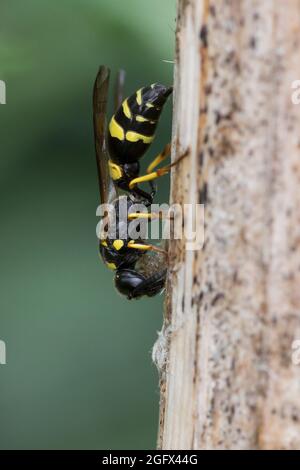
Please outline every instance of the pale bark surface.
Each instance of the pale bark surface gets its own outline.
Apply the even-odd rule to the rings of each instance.
[[[179,0],[176,49],[173,144],[173,160],[188,150],[188,156],[172,174],[171,203],[205,203],[205,244],[201,251],[185,251],[185,240],[177,240],[170,243],[170,265],[164,326],[154,350],[154,358],[158,364],[161,376],[161,394],[159,448],[167,449],[300,449],[300,366],[292,365],[292,340],[300,338],[300,107],[291,103],[291,83],[300,77],[300,0],[273,1],[269,0]]]

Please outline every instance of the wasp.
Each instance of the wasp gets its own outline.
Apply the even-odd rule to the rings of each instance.
[[[115,237],[103,236],[105,230],[101,232],[99,248],[100,255],[107,266],[115,271],[115,285],[118,291],[129,299],[155,295],[164,289],[166,274],[166,253],[163,249],[147,243],[141,238],[137,240],[123,235],[124,229],[130,220],[137,218],[152,218],[152,213],[130,213],[130,209],[137,203],[148,204],[152,202],[155,191],[153,180],[167,173],[173,164],[154,170],[168,155],[170,147],[169,145],[158,155],[148,167],[146,175],[140,176],[139,160],[144,154],[153,140],[156,127],[163,105],[173,89],[159,84],[154,84],[143,88],[122,102],[122,87],[124,79],[124,73],[119,73],[117,83],[115,105],[115,113],[111,119],[107,130],[106,113],[109,87],[110,71],[107,67],[101,65],[95,81],[93,95],[93,114],[95,145],[101,204],[111,204],[115,210]],[[128,214],[128,220],[120,220],[118,208],[123,200],[127,206]],[[149,181],[151,185],[152,193],[148,193],[139,188],[137,184]],[[118,194],[120,189],[129,192],[126,196]],[[112,225],[111,220],[106,218],[106,226]]]

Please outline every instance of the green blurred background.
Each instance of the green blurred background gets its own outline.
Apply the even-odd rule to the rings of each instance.
[[[167,84],[172,83],[173,65],[162,61],[173,58],[176,0],[1,0],[0,77],[7,84],[7,105],[0,105],[1,160],[0,180],[1,228],[0,258],[1,262],[0,339],[7,343],[7,365],[0,365],[0,448],[5,449],[123,449],[154,448],[156,441],[159,393],[157,373],[149,355],[162,321],[162,297],[130,302],[120,297],[114,290],[112,273],[99,262],[95,232],[98,193],[93,139],[91,102],[92,86],[99,64],[108,64],[114,72],[121,66],[127,70],[126,93],[130,94],[141,86],[157,81]],[[170,102],[158,130],[158,137],[146,161],[170,138]],[[167,184],[165,179],[161,199],[167,199]]]

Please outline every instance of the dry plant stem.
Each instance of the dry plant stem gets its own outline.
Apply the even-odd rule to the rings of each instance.
[[[277,1],[263,0],[179,0],[176,42],[174,117],[172,161],[188,150],[188,155],[172,173],[171,203],[205,203],[205,244],[201,251],[185,251],[185,239],[170,242],[170,269],[167,289],[165,321],[153,354],[160,371],[161,399],[158,447],[164,449],[300,449],[300,366],[293,365],[291,345],[294,339],[300,338],[300,107],[291,103],[291,83],[300,77],[300,2],[296,0]]]

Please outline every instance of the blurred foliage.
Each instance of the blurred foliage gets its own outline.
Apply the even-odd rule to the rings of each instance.
[[[162,298],[128,302],[114,291],[112,274],[99,262],[95,233],[98,193],[93,138],[91,100],[92,86],[99,64],[106,63],[114,71],[121,67],[127,70],[126,93],[131,93],[140,86],[157,81],[168,84],[172,82],[173,66],[161,59],[173,59],[175,19],[175,0],[30,0],[1,0],[0,77],[7,84],[7,104],[0,107],[1,150],[0,171],[1,236],[0,253],[1,264],[0,337],[7,345],[7,366],[0,366],[0,445],[2,449],[77,448],[84,449],[155,448],[159,399],[157,374],[149,356],[162,320]],[[157,140],[150,151],[146,161],[170,138],[170,103],[159,127]],[[166,201],[168,184],[165,178],[160,197]]]

